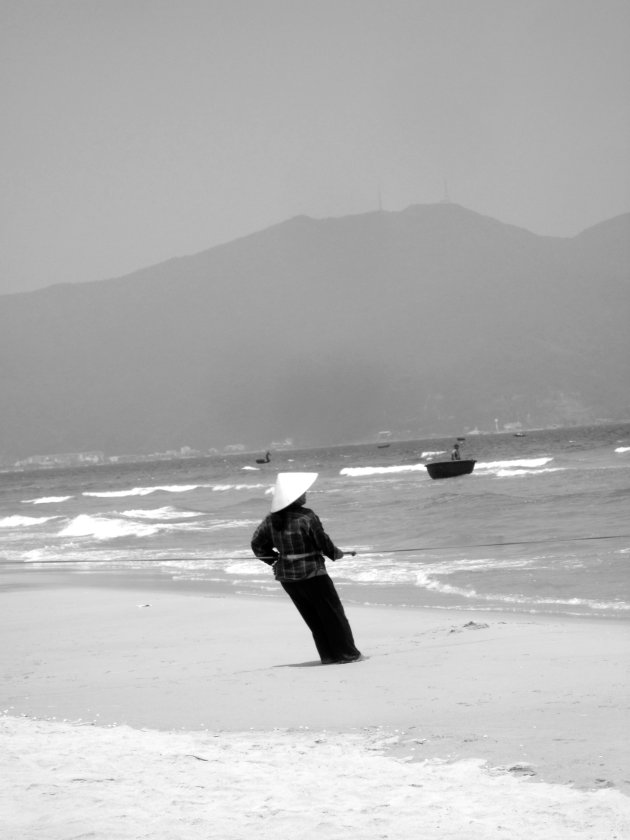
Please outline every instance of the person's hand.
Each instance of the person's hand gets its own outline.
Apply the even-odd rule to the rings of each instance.
[[[354,551],[350,551],[344,552],[344,551],[340,549],[336,549],[336,551],[335,560],[343,558],[346,554],[352,556],[356,556],[356,552]]]

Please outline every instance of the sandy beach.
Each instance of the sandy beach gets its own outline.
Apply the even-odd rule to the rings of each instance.
[[[628,673],[630,629],[624,622],[519,615],[345,606],[365,661],[348,665],[320,666],[310,635],[288,599],[231,597],[148,582],[127,586],[113,576],[95,586],[83,576],[28,572],[4,575],[0,590],[2,646],[0,818],[11,840],[82,838],[223,838],[273,837],[434,838],[590,838],[608,840],[630,836],[630,740],[628,736]]]

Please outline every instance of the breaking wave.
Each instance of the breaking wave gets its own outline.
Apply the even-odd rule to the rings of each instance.
[[[149,487],[138,487],[126,490],[108,491],[85,491],[82,495],[87,497],[108,498],[121,498],[131,496],[145,496],[156,492],[179,493],[188,492],[199,488],[212,487],[212,485],[206,484],[193,484],[189,485],[164,485]]]
[[[65,496],[58,496],[42,497],[33,499],[23,500],[23,503],[28,504],[48,504],[59,503],[67,501],[74,497],[70,495]]]
[[[142,537],[150,536],[158,533],[161,528],[157,525],[151,525],[133,522],[115,518],[91,516],[85,514],[81,514],[70,521],[68,525],[59,532],[59,536],[70,537],[91,537],[98,540],[106,540],[129,536]]]
[[[512,460],[489,462],[477,462],[476,471],[491,473],[501,477],[507,477],[519,475],[525,475],[533,472],[540,473],[560,470],[560,467],[546,467],[546,465],[554,459],[550,457],[539,457],[541,458]],[[354,477],[394,474],[413,472],[424,472],[427,464],[422,463],[385,466],[346,467],[340,470],[339,474]],[[422,452],[422,458],[432,458],[444,454],[441,452]]]
[[[140,509],[122,511],[120,515],[131,518],[155,520],[182,519],[185,518],[194,518],[202,516],[203,512],[179,510],[170,506],[161,508],[144,510]]]
[[[235,490],[256,490],[265,488],[268,489],[271,485],[259,483],[257,484],[222,484],[212,485],[213,492],[223,492]]]
[[[46,522],[56,518],[55,516],[45,517],[35,517],[16,515],[11,516],[0,519],[0,527],[5,528],[28,527]]]
[[[144,513],[156,513],[156,511],[131,511],[114,516],[80,514],[72,519],[57,535],[61,537],[85,537],[101,541],[115,539],[122,537],[132,537],[143,538],[166,532],[190,532],[228,530],[256,525],[258,520],[228,519],[222,519],[209,522],[186,522],[156,521],[152,522],[144,521],[132,521],[136,518],[149,520],[153,517],[142,517]],[[130,513],[135,515],[125,518]]]
[[[424,463],[420,463],[413,465],[401,465],[385,467],[348,467],[341,469],[339,474],[355,477],[382,474],[390,474],[407,472],[424,471],[425,467]]]
[[[539,457],[541,458],[511,460],[488,462],[478,462],[476,466],[477,470],[481,469],[490,470],[515,469],[521,468],[526,469],[536,469],[545,466],[554,459],[551,457]]]

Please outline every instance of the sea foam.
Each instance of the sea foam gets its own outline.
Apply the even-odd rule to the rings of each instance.
[[[43,523],[51,520],[57,518],[53,516],[47,517],[35,517],[16,515],[5,517],[0,519],[0,527],[7,528],[26,527]]]
[[[73,498],[70,494],[66,496],[58,496],[42,497],[33,499],[23,500],[23,504],[47,504],[60,503],[69,500]]]
[[[108,498],[119,498],[131,496],[142,496],[151,494],[156,492],[179,493],[188,492],[198,488],[209,487],[212,485],[200,484],[192,484],[190,485],[170,485],[147,487],[138,487],[126,490],[110,491],[85,491],[82,495],[87,497]]]
[[[526,470],[538,472],[554,458],[551,457],[539,457],[541,458],[485,462],[478,462],[475,469],[505,475],[517,475],[516,470]],[[423,472],[427,466],[423,463],[385,466],[345,467],[341,469],[339,474],[354,477],[403,473],[408,472]],[[422,458],[428,458],[439,456],[443,452],[422,452]]]
[[[552,457],[539,457],[541,458],[511,460],[487,462],[478,462],[475,469],[497,470],[502,469],[514,469],[518,468],[533,469],[543,467],[554,459]]]
[[[196,511],[191,511],[179,510],[170,506],[161,508],[144,510],[142,509],[134,509],[121,512],[122,516],[133,518],[155,520],[165,520],[172,519],[193,518],[198,517],[204,514]]]
[[[425,465],[422,463],[411,465],[399,465],[384,467],[348,467],[341,469],[339,474],[355,477],[360,476],[365,476],[383,474],[389,474],[420,471],[425,470]]]
[[[571,598],[532,597],[519,594],[497,593],[481,593],[472,588],[465,588],[438,581],[425,572],[418,572],[416,578],[416,585],[425,589],[447,595],[453,595],[472,600],[478,600],[503,604],[517,605],[529,608],[529,612],[537,612],[546,607],[584,607],[590,610],[594,610],[626,612],[630,610],[630,604],[623,602],[606,602],[576,597]]]
[[[86,537],[92,537],[98,540],[105,540],[131,536],[140,537],[150,536],[159,532],[159,526],[132,522],[115,518],[93,516],[81,514],[70,521],[68,525],[59,532],[59,536]]]
[[[223,484],[211,485],[213,492],[221,492],[237,490],[256,490],[270,487],[268,486],[270,485],[258,483],[259,484]]]

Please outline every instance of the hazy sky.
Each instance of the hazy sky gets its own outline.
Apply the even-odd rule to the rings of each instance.
[[[386,211],[442,200],[446,181],[450,199],[482,214],[544,234],[567,236],[630,209],[630,1],[621,0],[0,0],[1,178],[0,293],[115,276],[240,237],[302,213],[318,218],[376,210],[380,190]]]

